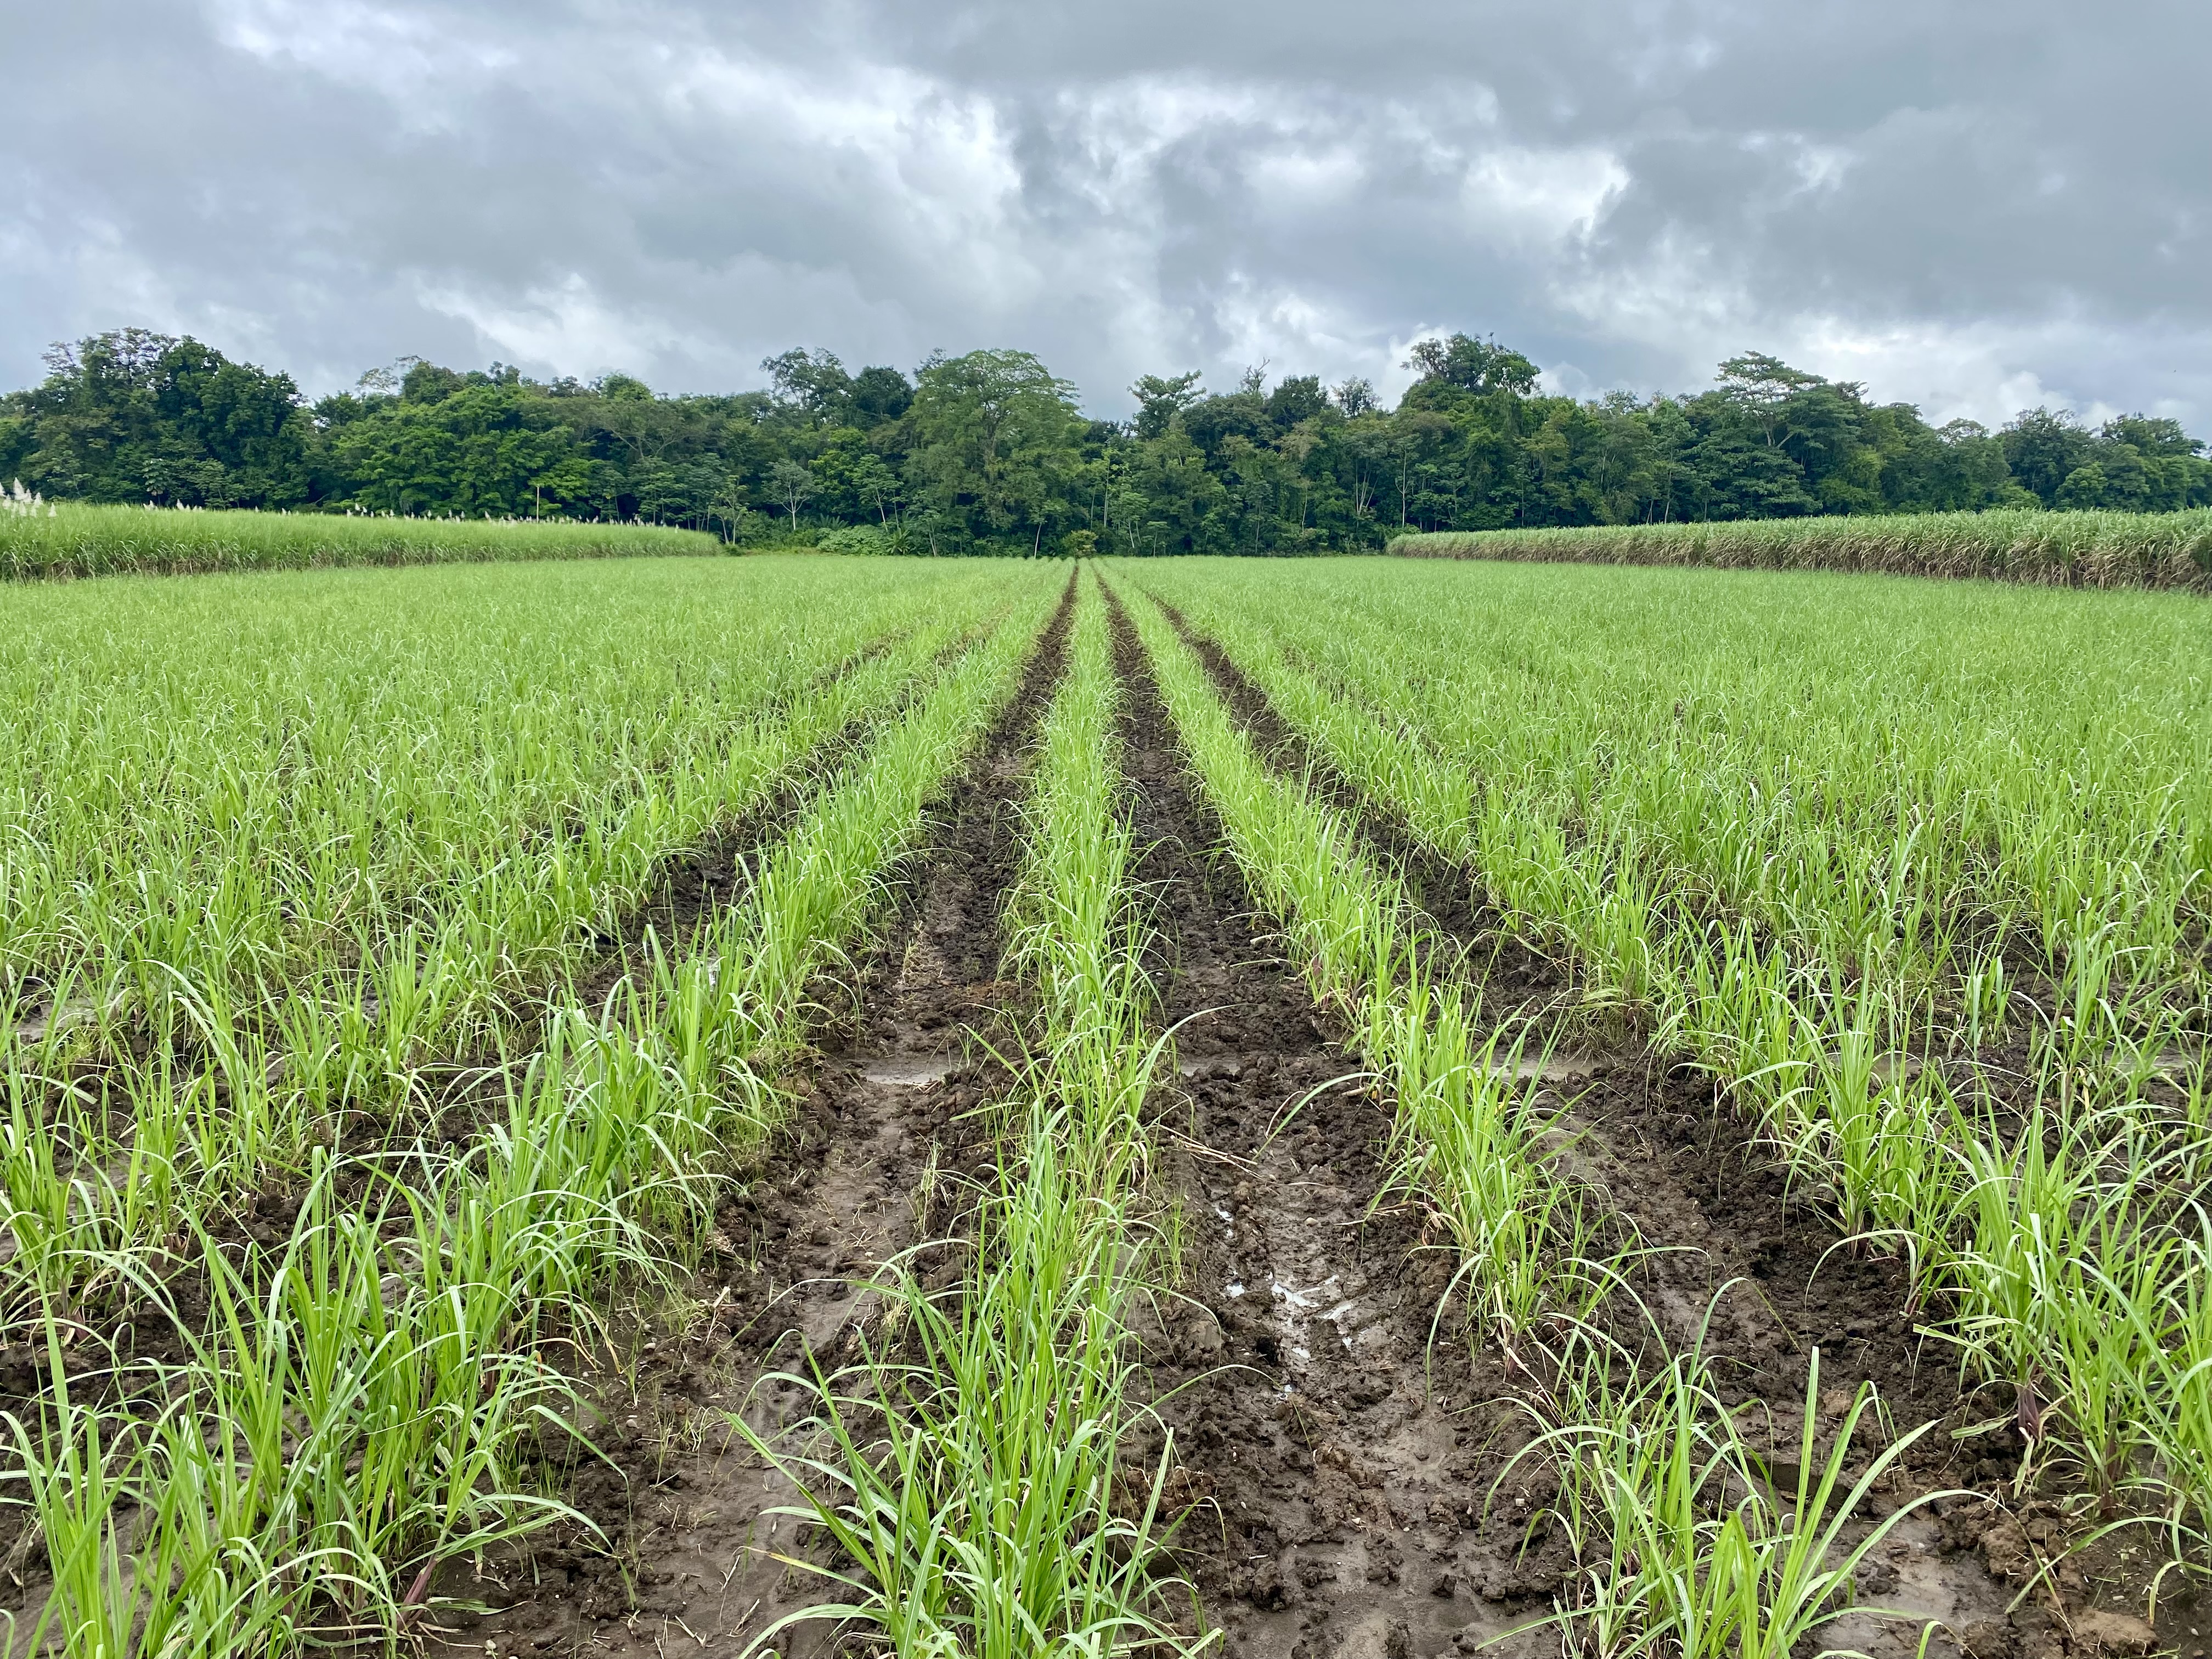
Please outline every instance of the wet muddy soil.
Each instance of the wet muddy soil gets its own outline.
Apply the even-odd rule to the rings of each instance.
[[[447,1651],[734,1656],[778,1620],[836,1595],[838,1586],[779,1557],[827,1565],[795,1522],[769,1512],[802,1496],[732,1427],[733,1413],[766,1438],[805,1416],[807,1394],[778,1376],[848,1360],[880,1304],[867,1283],[884,1261],[908,1251],[926,1274],[951,1281],[966,1261],[957,1243],[929,1248],[957,1231],[963,1188],[991,1154],[981,1108],[1005,1080],[987,1045],[1003,1042],[1013,989],[999,979],[1001,898],[1018,872],[1018,810],[1030,744],[1065,658],[1066,605],[1044,636],[1019,692],[940,810],[939,833],[908,871],[895,912],[857,968],[842,1012],[817,1039],[819,1060],[796,1117],[766,1154],[762,1176],[719,1217],[723,1254],[690,1286],[683,1304],[638,1320],[627,1363],[596,1377],[604,1462],[576,1464],[562,1493],[599,1528],[605,1542],[576,1529],[544,1539],[480,1582],[465,1563],[450,1565],[434,1587],[441,1595],[482,1600],[496,1612],[444,1617],[431,1644]],[[836,1651],[840,1627],[823,1619],[789,1630],[776,1646],[786,1656]]]
[[[1159,1413],[1174,1434],[1179,1488],[1193,1499],[1177,1534],[1177,1559],[1232,1656],[1426,1655],[1459,1651],[1547,1608],[1547,1591],[1480,1515],[1498,1463],[1500,1406],[1511,1394],[1502,1364],[1432,1327],[1452,1270],[1413,1209],[1387,1199],[1387,1109],[1364,1089],[1225,856],[1218,828],[1196,796],[1139,645],[1118,617],[1115,650],[1125,688],[1124,757],[1141,860],[1133,874],[1156,897],[1164,1021],[1176,1027],[1180,1085],[1156,1100],[1163,1198],[1176,1209],[1182,1272],[1148,1346]]]

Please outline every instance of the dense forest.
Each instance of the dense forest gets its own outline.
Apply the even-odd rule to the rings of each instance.
[[[1195,373],[1139,379],[1130,422],[1088,419],[1072,386],[1024,351],[988,350],[852,373],[830,351],[795,349],[764,362],[765,388],[728,395],[660,396],[634,378],[537,381],[505,365],[462,372],[414,359],[364,376],[356,389],[308,402],[289,376],[238,362],[194,340],[125,329],[54,349],[41,386],[0,397],[0,481],[18,477],[51,499],[402,514],[628,519],[698,526],[743,543],[808,542],[854,550],[1290,554],[1375,547],[1401,529],[1455,530],[2033,506],[2160,510],[2212,503],[2212,461],[2176,422],[2134,415],[2092,428],[2065,411],[2027,410],[1995,434],[1968,420],[1931,428],[1911,404],[1870,403],[1862,384],[1826,380],[1757,353],[1729,360],[1711,390],[1683,397],[1577,398],[1541,395],[1535,365],[1511,349],[1462,334],[1418,343],[1408,364],[1419,376],[1390,410],[1365,381],[1247,373],[1232,390],[1210,392]]]

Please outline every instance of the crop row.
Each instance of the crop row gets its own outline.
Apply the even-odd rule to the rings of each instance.
[[[1391,554],[1419,557],[1853,572],[1948,578],[1982,578],[2071,586],[2136,586],[2212,592],[2212,511],[2194,508],[2166,514],[1998,509],[1982,512],[1605,526],[1401,535],[1389,544]]]
[[[2130,597],[2100,600],[1953,589],[1868,592],[1830,578],[1812,592],[1778,592],[1752,578],[1530,570],[1472,585],[1448,569],[1380,585],[1359,571],[1316,571],[1258,628],[1255,586],[1217,567],[1177,568],[1160,588],[1231,628],[1253,672],[1289,688],[1305,678],[1385,732],[1386,752],[1362,762],[1415,788],[1425,755],[1443,767],[1423,822],[1505,887],[1570,873],[1581,898],[1559,892],[1522,907],[1539,915],[1577,905],[1666,913],[1687,927],[1745,925],[1798,975],[1793,999],[1863,1005],[1884,1047],[1929,1034],[1941,1045],[1999,1054],[2035,1033],[2132,1065],[2204,1024],[2212,801],[2212,737],[2197,717],[2205,681],[2167,667],[2212,643],[2212,629],[2193,602]],[[1645,996],[1632,937],[1614,951],[1612,988],[1632,1000]]]
[[[720,544],[702,532],[641,524],[408,518],[244,511],[208,511],[69,504],[33,508],[0,493],[0,580],[294,570],[335,567],[718,555]]]
[[[1065,675],[1039,731],[1025,808],[1026,857],[1006,908],[1006,964],[1029,987],[1030,1015],[1012,1079],[996,1100],[997,1158],[969,1199],[967,1230],[954,1240],[927,1240],[882,1272],[895,1310],[851,1366],[793,1377],[817,1407],[795,1443],[753,1440],[811,1495],[799,1511],[865,1570],[857,1597],[823,1602],[787,1619],[856,1619],[875,1626],[897,1654],[1183,1651],[1165,1619],[1160,1494],[1170,1453],[1125,1502],[1124,1451],[1145,1407],[1128,1316],[1152,1290],[1150,1233],[1140,1204],[1149,1153],[1142,1108],[1167,1042],[1147,1026],[1153,997],[1140,965],[1145,931],[1127,878],[1132,836],[1118,814],[1114,729],[1117,698],[1101,604],[1092,593],[1076,613]],[[951,1247],[969,1252],[969,1269],[948,1290],[928,1289],[923,1261]]]

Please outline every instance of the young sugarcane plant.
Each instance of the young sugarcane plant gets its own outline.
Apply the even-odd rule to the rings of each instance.
[[[1745,1410],[1729,1411],[1709,1376],[1702,1329],[1696,1345],[1641,1378],[1624,1349],[1593,1334],[1574,1346],[1553,1389],[1547,1423],[1506,1468],[1538,1455],[1558,1465],[1562,1486],[1557,1510],[1583,1565],[1572,1588],[1542,1625],[1559,1627],[1577,1649],[1603,1659],[1666,1653],[1690,1659],[1790,1659],[1846,1613],[1900,1620],[1915,1615],[1855,1602],[1855,1577],[1863,1565],[1912,1510],[1953,1493],[1928,1493],[1907,1501],[1852,1538],[1856,1516],[1882,1479],[1932,1424],[1892,1440],[1854,1480],[1848,1472],[1861,1424],[1881,1420],[1873,1386],[1863,1384],[1833,1428],[1825,1455],[1820,1446],[1820,1352],[1811,1353],[1795,1460],[1763,1455],[1744,1427]]]

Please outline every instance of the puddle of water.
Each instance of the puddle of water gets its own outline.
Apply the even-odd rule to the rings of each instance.
[[[1321,1317],[1335,1329],[1340,1342],[1347,1353],[1353,1352],[1354,1347],[1352,1334],[1346,1330],[1345,1322],[1355,1310],[1353,1303],[1348,1298],[1339,1303],[1335,1307],[1322,1314]]]
[[[77,1024],[97,1014],[99,1003],[93,999],[71,999],[58,1006],[47,1005],[17,1022],[13,1030],[20,1042],[33,1043],[41,1042],[55,1028]]]
[[[1346,1329],[1346,1321],[1353,1318],[1357,1311],[1354,1299],[1345,1295],[1339,1275],[1332,1273],[1327,1279],[1304,1289],[1272,1277],[1267,1289],[1284,1311],[1281,1322],[1283,1335],[1292,1344],[1289,1352],[1300,1359],[1310,1359],[1310,1350],[1297,1344],[1297,1339],[1306,1336],[1316,1319],[1328,1325],[1346,1353],[1356,1352],[1352,1332]],[[1325,1311],[1316,1312],[1325,1302],[1329,1304]]]
[[[1344,1297],[1340,1276],[1333,1273],[1326,1279],[1304,1290],[1285,1281],[1271,1279],[1270,1289],[1273,1294],[1287,1304],[1293,1311],[1304,1313],[1311,1311],[1325,1294],[1333,1294],[1340,1299],[1337,1304],[1340,1310],[1351,1305],[1349,1299]],[[1336,1316],[1334,1312],[1321,1316],[1332,1319]]]
[[[1244,1067],[1241,1060],[1214,1060],[1203,1062],[1179,1061],[1176,1070],[1183,1079],[1194,1079],[1205,1073],[1233,1079],[1243,1077]]]
[[[1555,1054],[1547,1060],[1522,1056],[1508,1064],[1491,1068],[1494,1074],[1522,1079],[1538,1078],[1547,1082],[1561,1083],[1574,1076],[1588,1077],[1598,1068],[1599,1062],[1592,1057],[1573,1054]]]
[[[900,1086],[925,1086],[939,1083],[963,1063],[958,1056],[945,1055],[938,1056],[888,1056],[864,1062],[861,1076],[868,1082]]]

